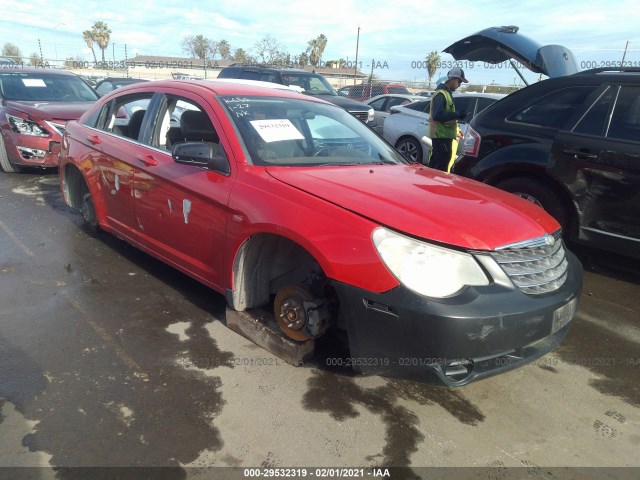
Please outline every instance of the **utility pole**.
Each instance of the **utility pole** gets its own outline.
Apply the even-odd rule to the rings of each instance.
[[[360,26],[358,26],[357,38],[356,53],[355,61],[354,74],[354,85],[356,84],[357,72],[358,56],[359,44],[359,40]]]
[[[41,42],[39,38],[38,37],[38,42],[40,54],[41,64],[44,65],[44,60],[42,51]]]
[[[627,41],[625,47],[621,63],[621,68],[624,68],[624,64],[627,51],[629,43],[629,41]]]

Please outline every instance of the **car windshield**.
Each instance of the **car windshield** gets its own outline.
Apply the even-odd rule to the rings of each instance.
[[[341,108],[300,98],[241,96],[243,97],[221,96],[220,100],[226,109],[242,140],[251,163],[255,165],[312,166],[395,164],[406,164],[406,160],[365,125]]]
[[[314,95],[337,95],[337,93],[324,77],[317,75],[313,75],[304,72],[300,73],[291,73],[283,74],[282,76],[284,84],[299,86],[303,88],[305,92]]]
[[[84,82],[78,76],[53,74],[45,72],[8,72],[0,74],[0,91],[4,99],[16,101],[95,101],[100,97]]]

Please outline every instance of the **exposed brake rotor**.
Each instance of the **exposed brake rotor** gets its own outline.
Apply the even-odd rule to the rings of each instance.
[[[301,331],[308,321],[308,316],[303,304],[305,302],[312,302],[314,298],[313,294],[306,288],[300,285],[284,286],[277,294],[274,303],[274,313],[281,329],[289,338],[299,341],[305,341],[311,338],[309,335]]]

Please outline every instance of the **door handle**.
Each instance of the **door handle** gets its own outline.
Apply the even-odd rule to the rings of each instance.
[[[92,136],[87,139],[92,145],[96,145],[101,143],[101,139],[97,136]]]
[[[591,153],[587,150],[566,149],[562,152],[569,155],[573,155],[576,158],[580,158],[597,159],[599,155]]]
[[[140,155],[140,156],[135,157],[146,166],[156,166],[158,163],[156,159],[151,155]]]

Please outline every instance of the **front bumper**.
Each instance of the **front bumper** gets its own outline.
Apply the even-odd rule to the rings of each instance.
[[[3,134],[3,138],[8,158],[11,163],[15,165],[39,167],[43,168],[58,167],[62,138],[58,135],[50,137],[38,137],[20,134],[13,132]]]
[[[459,295],[445,299],[433,299],[416,294],[401,285],[388,292],[374,293],[338,282],[334,283],[340,302],[342,315],[349,335],[350,363],[360,372],[421,380],[436,376],[447,385],[457,386],[525,364],[547,353],[557,346],[567,333],[569,324],[575,313],[582,286],[582,266],[573,254],[567,251],[569,266],[565,283],[556,292],[537,296],[525,294],[512,284],[496,283],[483,287],[469,287]]]

